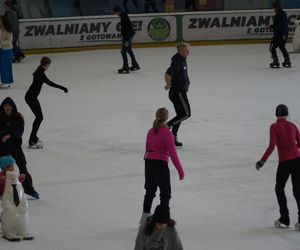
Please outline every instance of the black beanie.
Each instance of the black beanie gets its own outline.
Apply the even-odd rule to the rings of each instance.
[[[113,9],[113,12],[116,13],[122,12],[121,8],[117,6],[116,5]]]
[[[166,224],[169,223],[170,219],[170,210],[168,206],[158,205],[155,210],[153,217],[153,222],[158,223]]]
[[[279,10],[280,9],[282,8],[281,5],[280,1],[276,0],[277,1],[273,2],[272,7]]]
[[[286,105],[282,104],[281,104],[277,106],[276,111],[276,116],[279,117],[284,117],[289,115],[288,107]]]

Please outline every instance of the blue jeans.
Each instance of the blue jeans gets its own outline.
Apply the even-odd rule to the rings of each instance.
[[[1,83],[5,84],[9,84],[13,83],[13,76],[12,67],[13,53],[13,49],[5,50],[0,49],[0,67]]]
[[[128,66],[128,61],[127,52],[131,58],[132,62],[134,62],[136,61],[135,56],[132,50],[132,43],[133,37],[130,37],[128,41],[126,41],[123,37],[122,42],[122,46],[121,53],[123,60],[123,66]]]

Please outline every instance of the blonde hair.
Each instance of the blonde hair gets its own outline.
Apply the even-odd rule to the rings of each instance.
[[[177,51],[179,51],[179,50],[184,48],[188,48],[191,46],[187,43],[185,42],[182,42],[178,43],[176,47],[177,47]]]
[[[156,118],[153,123],[153,128],[155,132],[158,132],[159,128],[164,127],[166,127],[165,123],[168,115],[168,110],[165,108],[159,108],[156,112]]]

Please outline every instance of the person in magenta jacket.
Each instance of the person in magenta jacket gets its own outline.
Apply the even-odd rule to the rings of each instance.
[[[156,195],[157,188],[159,187],[160,191],[160,204],[168,207],[171,196],[170,172],[168,165],[169,157],[170,157],[178,172],[180,181],[184,179],[184,171],[177,154],[174,142],[174,136],[166,124],[168,117],[168,110],[164,108],[159,108],[156,113],[156,118],[153,123],[153,127],[148,131],[146,143],[145,164],[145,188],[146,192],[143,205],[143,214],[140,223],[142,226],[150,215],[153,200]]]
[[[276,178],[276,185],[275,190],[280,210],[280,218],[273,223],[275,227],[287,226],[288,227],[290,223],[289,212],[287,205],[287,201],[285,193],[285,186],[290,175],[292,180],[293,189],[293,193],[297,203],[298,209],[298,221],[295,225],[296,230],[300,230],[300,153],[299,149],[300,145],[300,135],[297,126],[293,123],[287,120],[289,114],[287,105],[279,104],[276,109],[277,122],[271,125],[270,130],[270,142],[266,151],[261,160],[256,163],[256,167],[258,171],[262,167],[274,150],[275,146],[277,146],[279,159],[279,163]]]

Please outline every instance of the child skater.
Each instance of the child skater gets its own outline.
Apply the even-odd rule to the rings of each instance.
[[[45,72],[49,67],[51,63],[50,58],[46,57],[42,57],[41,62],[40,60],[40,65],[33,74],[33,81],[25,96],[25,100],[36,117],[33,123],[32,129],[29,140],[29,148],[34,148],[38,149],[43,148],[43,143],[39,139],[37,135],[39,128],[43,118],[42,110],[38,99],[43,83],[45,83],[52,87],[62,89],[65,93],[69,92],[67,88],[57,84],[50,81],[45,74]]]
[[[300,153],[299,149],[300,143],[300,135],[298,129],[295,124],[287,120],[289,114],[287,105],[281,104],[277,106],[276,111],[277,122],[271,125],[270,130],[270,142],[266,151],[261,160],[257,162],[256,167],[258,171],[262,167],[274,150],[275,146],[277,146],[279,158],[279,163],[276,178],[276,185],[275,190],[280,210],[280,218],[274,222],[275,227],[288,226],[290,225],[289,211],[287,205],[287,201],[285,193],[285,186],[290,175],[292,180],[293,189],[293,193],[297,203],[298,209],[298,221],[295,225],[296,230],[300,230]]]
[[[168,119],[168,110],[164,108],[159,108],[156,113],[156,118],[153,123],[153,128],[150,129],[147,135],[145,159],[145,187],[146,193],[144,197],[143,212],[140,222],[141,226],[150,215],[153,200],[156,194],[157,186],[160,190],[160,204],[168,207],[171,196],[170,172],[168,165],[169,155],[178,172],[180,181],[184,179],[184,171],[177,154],[174,142],[174,137],[166,123]]]
[[[150,250],[154,249],[173,250],[183,250],[183,247],[175,226],[175,221],[170,218],[170,214],[169,207],[160,205],[156,207],[154,215],[148,219],[148,221],[141,227],[137,236],[134,250]]]

